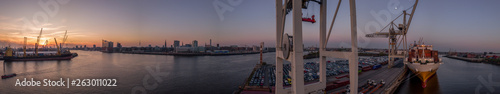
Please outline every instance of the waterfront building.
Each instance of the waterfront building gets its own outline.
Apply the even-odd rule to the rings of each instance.
[[[113,52],[113,47],[114,43],[112,41],[102,40],[102,48],[101,46],[102,50],[100,51],[105,52]]]
[[[260,47],[256,46],[253,46],[252,49],[254,52],[260,51]]]
[[[189,53],[193,51],[192,47],[175,47],[175,52],[178,53]]]
[[[193,48],[194,47],[198,47],[198,41],[196,40],[195,39],[192,43]]]
[[[180,41],[176,40],[174,40],[174,47],[180,47]]]
[[[117,42],[117,47],[120,48],[122,47],[121,43]]]
[[[192,47],[194,48],[194,52],[205,52],[205,47]]]
[[[214,53],[229,53],[229,51],[227,50],[214,50],[213,54]]]

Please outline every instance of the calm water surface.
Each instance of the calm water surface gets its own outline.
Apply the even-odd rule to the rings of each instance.
[[[168,75],[165,77],[161,77],[162,82],[155,88],[149,88],[152,90],[147,90],[148,93],[168,93],[172,94],[187,93],[191,94],[208,93],[221,93],[225,94],[232,93],[245,79],[251,72],[255,64],[259,63],[259,54],[224,56],[209,56],[183,57],[159,55],[142,55],[132,54],[110,53],[104,53],[93,51],[74,51],[80,55],[72,60],[62,61],[39,61],[17,62],[4,62],[6,73],[18,73],[17,77],[0,80],[0,93],[38,93],[42,92],[47,93],[131,93],[132,88],[144,86],[143,79],[149,73],[146,67],[150,67],[155,71],[157,65],[161,72],[164,72]],[[72,87],[68,88],[64,87],[13,87],[17,79],[23,80],[25,78],[34,78],[35,80],[67,78],[73,79],[98,78],[114,78],[118,80],[117,87]],[[266,53],[264,61],[274,61],[274,53]],[[146,82],[149,84],[159,83],[152,78]]]

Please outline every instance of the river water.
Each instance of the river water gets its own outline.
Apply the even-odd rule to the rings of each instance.
[[[95,51],[73,51],[80,55],[71,60],[61,61],[38,61],[16,62],[3,62],[4,70],[1,70],[2,73],[16,73],[19,75],[12,78],[0,80],[0,94],[48,93],[121,93],[129,94],[129,93],[142,90],[148,93],[189,94],[230,94],[239,87],[251,72],[253,68],[259,61],[259,54],[238,55],[226,56],[198,56],[190,57],[176,56],[154,55],[125,54],[119,53],[103,53]],[[479,93],[500,93],[500,84],[494,84],[500,82],[500,66],[478,63],[471,63],[442,57],[445,64],[442,64],[436,76],[431,79],[427,88],[422,89],[418,78],[409,79],[404,82],[396,93],[406,94],[411,93],[441,93],[450,94],[475,93],[475,89],[479,87]],[[40,81],[44,79],[59,80],[60,78],[67,79],[117,79],[117,87],[68,87],[25,87],[15,86],[17,79],[24,80],[24,78],[37,80]],[[265,53],[263,60],[274,64],[275,58],[275,53]],[[489,83],[482,84],[480,78],[482,78]],[[488,75],[493,77],[493,82],[489,82]],[[160,76],[150,75],[161,72]],[[493,87],[491,90],[487,88]]]
[[[400,86],[396,93],[401,94],[489,94],[500,94],[500,66],[496,65],[481,63],[474,63],[443,57],[441,57],[444,63],[439,68],[436,74],[430,79],[426,88],[422,88],[421,85],[420,79],[412,74],[408,74],[407,77],[414,77],[404,81]]]
[[[56,93],[130,93],[136,90],[144,90],[148,93],[190,94],[210,93],[213,94],[227,94],[231,93],[238,88],[238,85],[242,84],[245,79],[251,72],[255,64],[259,63],[259,54],[223,56],[205,56],[185,57],[158,55],[145,55],[133,54],[111,53],[103,53],[95,51],[73,51],[80,55],[71,60],[63,61],[38,61],[16,62],[4,62],[5,73],[16,73],[19,75],[12,78],[0,80],[0,94],[8,93],[13,94],[28,93],[38,93],[42,92],[51,94]],[[16,79],[24,80],[24,78],[37,80],[50,79],[58,80],[62,78],[66,80],[67,78],[74,79],[117,79],[117,87],[64,87],[15,87]],[[161,73],[166,74],[161,76],[161,82],[156,80],[148,71],[149,68],[155,73],[157,67]],[[263,59],[266,61],[274,61],[274,54],[264,54],[266,58]],[[148,78],[145,86],[143,79]],[[154,87],[155,83],[158,86]]]

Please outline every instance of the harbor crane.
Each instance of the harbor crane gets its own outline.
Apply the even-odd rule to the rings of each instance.
[[[405,10],[404,9],[402,14],[401,14],[393,20],[381,30],[377,32],[371,34],[367,34],[366,37],[373,38],[388,38],[389,40],[389,45],[388,58],[389,56],[388,66],[390,69],[393,65],[395,57],[396,58],[403,58],[407,57],[406,53],[408,48],[407,42],[407,38],[406,36],[411,23],[419,0],[416,0],[414,5],[411,7]],[[397,19],[402,16],[403,16],[403,23],[397,25],[393,22]],[[412,9],[411,13],[407,13],[406,11],[410,9]],[[388,26],[388,32],[381,32],[386,29]],[[398,50],[399,48],[403,48],[405,50]],[[407,16],[409,16],[409,19],[407,19]],[[399,54],[398,51],[402,51]],[[400,46],[402,45],[403,47]]]
[[[321,1],[317,0],[302,0],[302,9],[308,9],[309,7],[309,2],[313,2],[318,4],[321,5],[322,3]],[[310,15],[308,15],[308,12],[305,18],[304,16],[302,19],[302,21],[307,22],[315,23],[316,22],[314,13],[311,17],[310,17],[306,17]],[[286,8],[285,14],[288,14],[291,10],[292,12],[292,2],[288,2]],[[314,5],[313,7],[313,14],[314,12]]]
[[[59,47],[56,39],[55,37],[54,40],[56,45],[57,51],[57,55],[61,55],[60,45]]]
[[[326,92],[327,81],[326,74],[326,58],[340,58],[349,60],[349,71],[358,71],[358,56],[356,12],[355,0],[349,0],[351,36],[351,51],[327,51],[326,48],[328,41],[327,37],[329,37],[342,0],[339,0],[331,25],[329,34],[327,35],[326,15],[327,13],[327,0],[276,0],[276,79],[276,94],[284,94],[288,93],[299,94],[321,94]],[[318,82],[305,85],[304,80],[303,40],[302,21],[315,23],[315,20],[305,20],[301,17],[302,13],[302,9],[307,9],[309,2],[315,2],[320,5],[319,24],[319,37],[320,41],[319,60],[319,72],[320,76]],[[284,88],[283,85],[283,75],[283,63],[286,61],[291,62],[291,82],[293,83],[290,88]],[[291,12],[292,18],[292,34],[284,33],[286,15]],[[358,87],[358,72],[349,72],[349,82],[351,87]],[[351,94],[357,94],[359,88],[349,88]]]
[[[35,44],[35,56],[38,56],[38,48],[40,40],[42,34],[43,28],[41,28],[39,35],[38,37],[37,35],[37,42]]]
[[[68,36],[67,33],[67,29],[63,37],[62,43],[58,44],[61,45],[58,47],[62,49],[63,47],[63,43],[64,45],[66,41]]]

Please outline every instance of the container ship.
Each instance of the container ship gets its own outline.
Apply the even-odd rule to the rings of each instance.
[[[79,55],[76,53],[72,53],[68,51],[60,52],[59,51],[56,53],[33,54],[29,55],[18,55],[14,54],[14,53],[11,48],[7,48],[5,55],[3,58],[6,61],[36,61],[53,60],[69,60]]]
[[[72,58],[77,56],[79,54],[73,53],[72,53],[68,50],[61,51],[62,44],[58,44],[56,38],[54,38],[55,44],[57,48],[57,52],[55,53],[38,53],[39,49],[38,48],[40,43],[40,39],[42,34],[43,27],[40,31],[40,35],[37,37],[37,41],[35,44],[35,50],[34,54],[27,54],[26,50],[27,38],[28,37],[24,37],[23,54],[16,54],[12,48],[8,47],[6,48],[5,53],[3,57],[4,61],[34,61],[53,60],[67,60],[72,59]],[[66,32],[64,36],[63,43],[64,43],[67,37],[66,35],[67,31]],[[47,40],[46,44],[48,42]]]
[[[438,51],[434,50],[432,50],[432,45],[426,45],[423,43],[419,42],[418,44],[415,42],[412,47],[410,47],[409,51],[408,56],[404,61],[405,65],[416,75],[421,79],[423,88],[427,87],[427,82],[429,78],[433,77],[441,64],[443,64],[442,60],[438,57]]]

